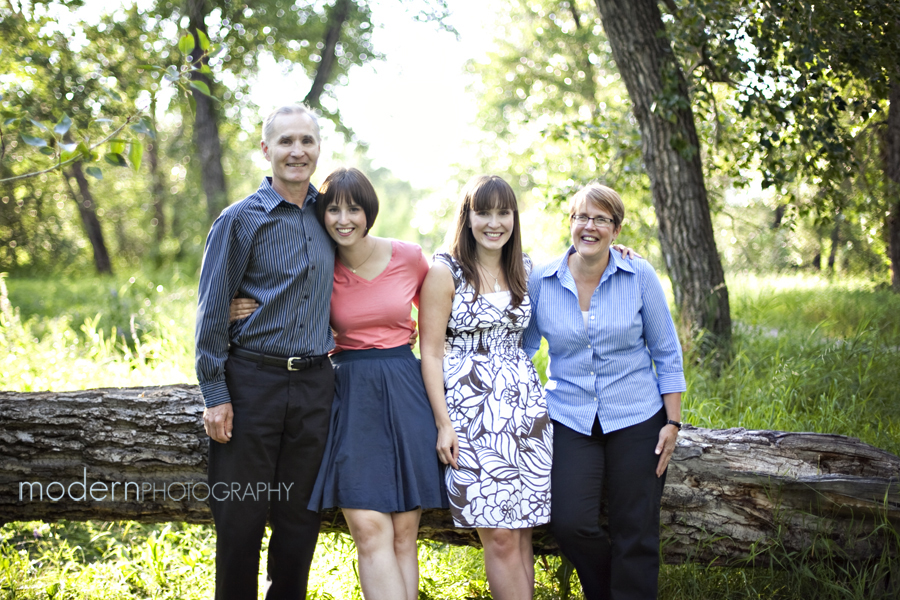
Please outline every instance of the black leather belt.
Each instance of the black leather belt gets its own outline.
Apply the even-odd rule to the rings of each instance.
[[[252,351],[238,347],[232,346],[230,353],[237,356],[272,366],[284,368],[289,371],[302,371],[318,365],[327,360],[327,354],[302,357],[284,357],[274,356]]]

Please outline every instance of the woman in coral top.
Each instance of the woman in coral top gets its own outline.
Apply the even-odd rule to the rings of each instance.
[[[331,357],[335,370],[335,395],[326,450],[308,508],[315,511],[341,507],[358,550],[360,582],[365,599],[418,598],[417,530],[422,509],[448,507],[440,463],[435,450],[438,430],[422,380],[420,366],[408,343],[416,327],[411,314],[429,267],[419,245],[367,235],[378,213],[378,198],[369,180],[357,169],[337,169],[325,179],[315,206],[320,221],[337,245],[331,311],[336,348]],[[254,303],[235,300],[231,314],[245,310]]]

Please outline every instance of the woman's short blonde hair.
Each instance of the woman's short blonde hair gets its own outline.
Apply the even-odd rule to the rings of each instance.
[[[570,218],[574,216],[577,209],[582,200],[588,201],[592,202],[595,206],[609,213],[614,221],[614,228],[618,229],[624,220],[625,212],[624,204],[619,194],[612,189],[599,183],[592,183],[579,190],[572,198],[569,208],[569,214]]]

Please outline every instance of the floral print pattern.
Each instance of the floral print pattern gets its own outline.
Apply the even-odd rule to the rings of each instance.
[[[449,254],[436,254],[434,260],[448,266],[453,274],[456,288],[446,339],[443,369],[448,410],[459,438],[460,451],[457,470],[446,468],[446,478],[452,516],[457,527],[516,528],[534,527],[550,520],[550,476],[552,457],[552,428],[539,378],[531,362],[522,348],[522,336],[531,316],[531,305],[527,295],[520,306],[499,308],[482,296],[475,298],[474,290],[465,280],[460,266]],[[531,269],[531,260],[524,256],[526,271]]]

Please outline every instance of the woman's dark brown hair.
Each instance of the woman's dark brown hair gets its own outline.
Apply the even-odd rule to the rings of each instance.
[[[477,299],[481,283],[481,279],[477,265],[477,244],[471,230],[469,217],[470,211],[476,211],[496,209],[508,209],[513,211],[514,224],[510,239],[502,248],[501,265],[510,289],[512,307],[518,307],[524,299],[527,289],[527,280],[524,268],[518,208],[514,192],[507,182],[498,176],[483,175],[472,178],[466,185],[463,191],[455,231],[450,249],[451,253],[461,266],[466,280],[474,289]]]
[[[361,207],[366,217],[366,236],[374,224],[379,208],[377,195],[371,183],[363,173],[355,168],[338,168],[331,172],[321,185],[316,203],[316,215],[320,223],[324,224],[324,217],[328,207],[332,204],[348,203],[351,201]]]

